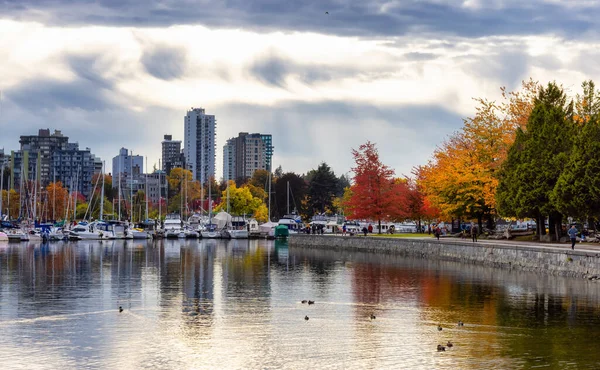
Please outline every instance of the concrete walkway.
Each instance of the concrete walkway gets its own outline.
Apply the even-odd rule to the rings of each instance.
[[[483,239],[479,239],[475,244],[479,244],[487,246],[500,245],[505,246],[534,248],[542,250],[559,250],[570,251],[571,243],[556,243],[558,242],[550,243],[528,242],[524,241],[504,240]],[[596,243],[583,243],[577,242],[575,246],[575,251],[580,251],[596,253],[600,252],[600,244]],[[440,241],[447,243],[461,243],[472,242],[471,238],[464,238],[464,239],[452,237],[440,237]],[[435,238],[431,236],[416,236],[414,237],[408,237],[402,239],[431,240],[435,240]]]

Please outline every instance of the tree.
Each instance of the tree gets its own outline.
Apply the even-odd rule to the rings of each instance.
[[[281,164],[280,166],[278,166],[274,172],[274,176],[278,178],[282,177],[283,176],[283,172]]]
[[[531,80],[522,83],[522,91],[509,93],[502,87],[502,93],[505,101],[499,105],[484,99],[475,99],[478,103],[474,117],[465,119],[462,129],[455,133],[439,147],[435,150],[433,158],[426,166],[416,168],[413,172],[417,174],[418,185],[432,206],[440,211],[444,217],[462,217],[477,218],[481,230],[483,217],[487,219],[489,228],[493,227],[493,221],[496,214],[496,194],[498,183],[497,173],[507,156],[509,150],[515,139],[516,128],[524,127],[534,104],[534,98],[539,86],[537,82]]]
[[[53,220],[58,220],[64,218],[65,215],[68,197],[68,191],[62,186],[62,182],[59,181],[55,183],[50,183],[46,188],[48,203],[48,213]]]
[[[272,191],[274,192],[274,211],[272,208],[272,215],[281,218],[288,213],[288,203],[289,205],[289,212],[296,211],[296,214],[302,214],[304,210],[302,207],[302,202],[306,194],[307,185],[303,178],[293,172],[283,174],[275,180]],[[288,196],[288,182],[289,184],[289,199]]]
[[[499,181],[498,190],[496,195],[500,212],[505,216],[516,217],[531,217],[537,220],[540,236],[545,233],[545,217],[549,216],[549,228],[554,231],[556,237],[560,236],[561,215],[550,198],[559,177],[568,159],[573,137],[573,127],[571,110],[572,106],[567,105],[566,96],[562,88],[554,83],[549,83],[547,87],[541,89],[535,101],[535,106],[530,116],[525,130],[518,129],[516,139],[509,151],[507,159],[498,174]]]
[[[216,208],[217,211],[224,210],[229,210],[229,213],[236,215],[247,215],[254,214],[261,206],[264,206],[263,200],[253,196],[249,188],[245,187],[238,188],[234,180],[230,180],[228,189],[224,190],[222,194],[221,203]],[[264,213],[264,209],[260,211]]]
[[[9,219],[16,219],[19,217],[20,199],[20,194],[13,189],[9,190],[2,190],[2,199],[3,203],[2,206],[3,210],[0,213],[4,214],[8,214]]]
[[[381,234],[381,221],[406,217],[406,212],[404,208],[405,194],[402,193],[402,185],[394,177],[394,171],[380,161],[379,154],[374,143],[368,142],[351,151],[357,166],[351,169],[354,173],[353,185],[349,189],[350,198],[345,205],[351,218],[358,219],[369,219],[376,220],[379,225],[379,231]]]
[[[563,172],[561,172],[551,195],[551,199],[559,211],[564,214],[576,217],[582,220],[586,218],[598,218],[600,214],[600,167],[600,92],[596,91],[593,81],[586,81],[582,84],[583,90],[583,95],[578,95],[575,106],[576,110],[574,117],[575,124],[579,129],[575,136],[570,156]]]
[[[309,177],[310,179],[308,183],[308,205],[307,209],[309,217],[317,213],[321,213],[330,212],[333,208],[333,199],[335,198],[338,184],[338,180],[336,176],[329,166],[323,161],[316,170],[312,170]]]
[[[269,174],[268,170],[260,169],[255,171],[249,181],[250,184],[258,188],[266,189],[268,185]]]
[[[338,197],[343,197],[346,188],[348,188],[351,186],[350,182],[347,177],[343,174],[338,178],[337,184],[336,195]]]

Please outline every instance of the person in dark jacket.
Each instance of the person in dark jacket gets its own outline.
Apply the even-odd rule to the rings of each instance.
[[[571,241],[571,249],[574,250],[574,246],[576,243],[577,230],[575,226],[576,225],[572,225],[570,229],[567,232]]]

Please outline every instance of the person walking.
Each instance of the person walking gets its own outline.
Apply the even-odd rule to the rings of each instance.
[[[440,237],[440,231],[441,233],[439,226],[436,226],[434,230],[434,234],[438,241],[439,241]]]
[[[567,232],[570,238],[571,242],[571,249],[574,250],[574,245],[575,247],[576,241],[577,230],[574,224],[571,227]]]
[[[345,236],[346,234],[347,228],[345,224],[344,224],[342,228],[342,236]]]
[[[368,232],[371,233],[373,232],[373,227],[370,223],[368,226]]]
[[[477,242],[477,238],[478,230],[477,225],[473,225],[471,228],[471,232],[472,240],[473,242]]]

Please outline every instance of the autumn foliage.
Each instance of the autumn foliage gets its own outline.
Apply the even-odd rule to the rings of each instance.
[[[406,181],[394,179],[394,171],[382,163],[374,143],[368,142],[352,152],[356,165],[352,170],[354,174],[353,183],[347,192],[348,195],[345,202],[345,208],[350,218],[376,220],[381,227],[381,220],[396,220],[405,219],[409,216],[406,207],[408,188]]]
[[[419,185],[425,193],[431,207],[437,208],[445,218],[464,217],[480,219],[484,218],[491,219],[496,213],[496,189],[498,185],[497,173],[515,139],[516,129],[525,127],[534,105],[534,99],[540,87],[537,82],[530,80],[522,83],[522,90],[518,92],[507,92],[502,88],[503,102],[499,103],[477,98],[478,105],[474,117],[465,119],[462,129],[452,135],[437,148],[428,164],[415,169]]]

